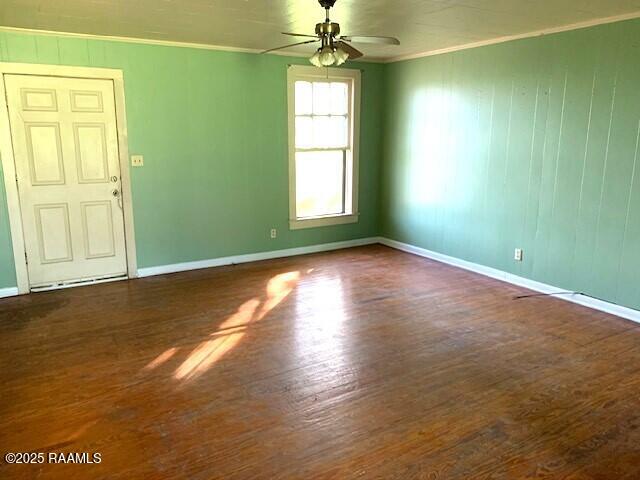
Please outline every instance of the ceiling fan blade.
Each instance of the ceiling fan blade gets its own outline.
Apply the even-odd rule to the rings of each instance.
[[[386,45],[400,45],[400,41],[395,37],[379,36],[342,36],[341,39],[349,42],[362,43],[366,43]]]
[[[345,42],[341,41],[336,41],[335,45],[343,50],[347,53],[348,53],[350,61],[351,60],[356,59],[362,57],[364,54],[351,45]]]
[[[281,32],[282,34],[292,36],[300,37],[317,38],[317,35],[301,34],[297,33],[285,32]]]
[[[287,45],[274,48],[263,51],[260,53],[263,54],[284,49],[296,46],[301,45],[317,42],[321,40],[317,38],[313,40],[309,40],[292,44]]]

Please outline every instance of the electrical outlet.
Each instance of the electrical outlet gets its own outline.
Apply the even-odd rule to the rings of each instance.
[[[520,262],[523,261],[523,250],[519,248],[517,248],[515,249],[514,258],[515,260]]]
[[[274,228],[270,230],[270,235],[271,239],[275,239],[277,236],[277,230]]]
[[[144,165],[144,159],[142,155],[131,155],[131,165],[135,167],[140,167]]]

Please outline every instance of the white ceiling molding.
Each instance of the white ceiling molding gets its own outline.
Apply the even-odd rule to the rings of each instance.
[[[202,49],[207,50],[246,53],[261,54],[263,50],[228,46],[213,45],[197,43],[171,41],[115,36],[98,35],[33,29],[13,27],[0,26],[0,32],[30,34],[68,38],[102,40],[138,44],[185,48]],[[276,51],[265,53],[271,55],[294,57],[306,59],[306,55],[300,52],[284,51]],[[357,62],[378,63],[384,63],[380,60],[361,58]]]
[[[268,49],[296,43],[294,38],[285,36],[281,32],[313,34],[316,23],[324,20],[324,12],[316,0],[65,0],[0,0],[0,25],[33,31],[60,33],[67,32],[97,38],[162,45],[255,53]],[[561,31],[637,17],[640,10],[640,0],[348,0],[338,0],[331,12],[331,19],[340,23],[341,33],[347,35],[384,35],[399,38],[402,44],[395,46],[369,43],[356,46],[363,51],[367,60],[385,62],[430,55]],[[280,53],[304,58],[313,55],[315,45],[296,45]]]
[[[536,37],[586,28],[640,18],[640,11],[627,14],[613,16],[582,22],[519,34],[499,37],[491,39],[440,49],[413,54],[397,56],[383,61],[381,63],[393,63],[401,61],[432,56],[496,44],[517,40]]]
[[[256,49],[214,45],[197,43],[170,41],[118,36],[98,35],[34,29],[4,26],[0,26],[0,32],[31,34],[50,36],[84,39],[104,40],[128,43],[176,47],[223,51],[246,53],[261,53],[262,50]],[[299,53],[282,51],[268,53],[277,55],[301,57],[304,56]]]
[[[457,45],[440,49],[429,50],[422,52],[385,58],[379,58],[365,57],[358,60],[360,62],[383,63],[392,63],[448,53],[517,40],[547,35],[640,18],[640,10],[630,13],[606,17],[554,27],[517,34],[497,37],[485,40]],[[259,54],[263,51],[259,49],[186,42],[139,38],[133,37],[77,33],[6,26],[0,26],[0,32],[31,34],[60,37],[102,40],[140,44],[222,51]],[[279,50],[267,54],[291,57],[306,58],[308,54],[298,51]]]

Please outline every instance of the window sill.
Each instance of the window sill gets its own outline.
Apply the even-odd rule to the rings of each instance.
[[[359,214],[355,213],[356,214],[345,214],[329,216],[315,217],[291,220],[289,222],[290,230],[294,230],[327,226],[353,223],[357,223],[358,221]]]

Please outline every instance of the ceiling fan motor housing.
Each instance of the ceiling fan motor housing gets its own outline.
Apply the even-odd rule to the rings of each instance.
[[[374,43],[388,45],[399,45],[400,41],[392,37],[368,36],[340,36],[340,24],[331,21],[329,13],[331,8],[335,5],[336,0],[318,0],[319,5],[324,8],[326,14],[324,22],[315,24],[315,35],[295,33],[283,32],[283,34],[297,37],[306,37],[307,40],[292,44],[268,50],[262,53],[270,52],[300,45],[304,45],[320,41],[321,45],[310,59],[310,62],[317,67],[321,67],[333,65],[340,65],[348,59],[356,59],[362,57],[363,53],[351,45],[350,42],[355,42]]]
[[[315,29],[315,33],[320,36],[329,36],[336,37],[340,32],[340,27],[338,23],[330,22],[325,22],[323,23],[317,23]]]

